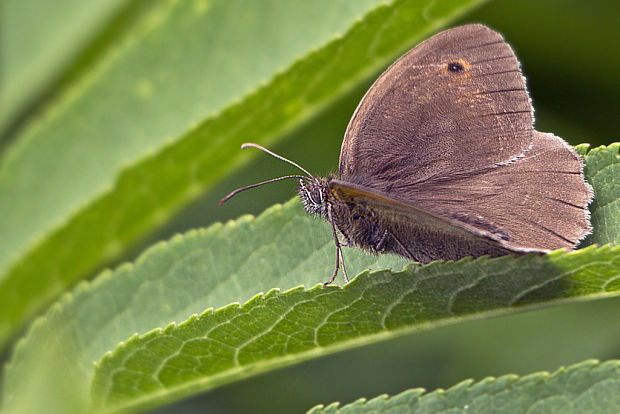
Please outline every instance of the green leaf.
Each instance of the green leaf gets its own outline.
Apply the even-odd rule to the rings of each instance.
[[[213,225],[207,229],[190,232],[153,246],[131,265],[124,265],[112,272],[105,272],[90,283],[82,281],[71,294],[67,294],[34,324],[26,338],[19,343],[5,372],[4,391],[2,396],[7,412],[32,412],[44,409],[48,412],[84,412],[90,404],[90,385],[93,375],[92,363],[137,332],[144,333],[201,312],[211,307],[222,307],[236,301],[245,302],[261,291],[267,291],[275,286],[290,289],[303,284],[309,286],[325,281],[333,270],[335,254],[330,228],[326,224],[307,215],[295,199],[283,206],[274,206],[256,219],[246,216],[234,222]],[[373,257],[352,249],[347,255],[348,270],[353,276],[367,268],[384,268],[390,265],[401,267],[408,261],[388,255]],[[33,388],[44,390],[34,400],[28,396]],[[62,378],[56,377],[55,372],[64,372]]]
[[[330,226],[305,214],[296,199],[283,206],[275,206],[256,219],[247,216],[225,225],[217,224],[205,230],[193,231],[151,248],[132,265],[126,265],[98,277],[92,284],[84,283],[57,303],[34,325],[25,339],[19,344],[5,372],[3,399],[7,412],[89,410],[92,395],[100,404],[135,408],[153,406],[292,363],[416,331],[564,302],[617,295],[620,290],[620,246],[590,247],[570,253],[560,251],[544,256],[535,255],[432,264],[424,267],[409,265],[404,272],[364,272],[344,288],[317,286],[306,291],[297,286],[313,286],[327,279],[333,270],[335,255]],[[401,268],[407,261],[389,255],[369,256],[356,249],[347,249],[344,256],[351,275],[366,269]],[[617,145],[597,149],[599,155],[617,153]],[[608,235],[618,230],[618,219],[597,225],[611,225]],[[36,399],[28,398],[33,387],[41,391]],[[100,360],[94,375],[91,362]],[[65,373],[60,380],[54,373]],[[588,163],[599,159],[586,157]],[[276,285],[282,292],[271,290]]]
[[[373,76],[406,49],[477,4],[480,0],[423,1],[405,0],[385,2],[379,0],[321,1],[295,3],[267,0],[261,2],[196,0],[192,2],[172,1],[159,4],[139,19],[118,46],[52,103],[51,108],[21,132],[13,146],[3,156],[0,172],[0,298],[6,309],[0,315],[0,347],[36,312],[69,286],[129,252],[142,239],[247,159],[242,156],[237,146],[250,137],[265,145],[277,142]]]
[[[499,259],[464,260],[456,263],[435,263],[424,267],[410,266],[402,272],[380,271],[363,273],[343,288],[318,286],[309,290],[299,288],[280,293],[276,290],[254,297],[242,306],[234,304],[215,311],[209,310],[182,323],[153,331],[141,337],[133,337],[103,359],[96,369],[92,394],[99,402],[114,406],[140,404],[145,396],[152,395],[151,402],[176,398],[285,365],[407,333],[463,321],[467,318],[480,318],[548,305],[561,301],[619,295],[620,248],[590,248],[574,253],[557,252],[546,256],[531,255],[520,258],[506,257]]]
[[[320,406],[311,409],[307,414],[390,413],[400,412],[417,413],[435,413],[439,412],[462,413],[485,413],[501,411],[507,413],[557,413],[562,412],[585,413],[617,413],[620,409],[620,361],[609,361],[601,363],[591,360],[560,369],[552,374],[541,372],[522,377],[508,375],[497,378],[488,378],[475,383],[471,380],[464,381],[447,390],[438,390],[427,394],[421,389],[412,389],[392,397],[380,396],[369,401],[362,399],[342,407],[335,403],[326,407]]]
[[[581,245],[597,244],[601,245],[609,243],[614,244],[620,244],[620,158],[619,154],[620,143],[615,143],[605,147],[594,148],[585,155],[585,174],[595,191],[595,197],[589,208],[591,213],[591,221],[594,228],[593,233]],[[588,147],[583,144],[575,148],[583,155]]]

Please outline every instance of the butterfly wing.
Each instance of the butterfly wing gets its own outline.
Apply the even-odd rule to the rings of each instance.
[[[521,248],[508,245],[502,238],[502,233],[483,230],[462,221],[435,214],[429,211],[414,207],[401,200],[397,200],[386,194],[354,184],[338,180],[332,180],[329,184],[336,224],[348,241],[359,247],[372,251],[379,251],[395,253],[423,263],[427,263],[434,260],[456,260],[468,256],[478,257],[484,255],[496,257],[512,253],[521,254],[534,251],[545,252],[545,250]]]
[[[583,178],[581,158],[560,138],[535,131],[532,126],[532,110],[518,62],[510,47],[499,34],[481,25],[468,25],[444,31],[421,44],[397,61],[376,81],[360,104],[350,123],[344,139],[340,160],[340,181],[361,185],[369,191],[382,193],[419,211],[449,219],[502,239],[502,246],[509,249],[529,248],[543,250],[572,247],[591,230],[586,208],[593,194]]]
[[[532,109],[518,62],[511,48],[498,33],[482,25],[467,25],[443,31],[414,48],[394,63],[376,80],[359,105],[348,126],[342,146],[339,167],[339,179],[359,183],[388,192],[395,179],[411,184],[474,171],[508,162],[523,154],[531,146],[532,126]]]
[[[591,188],[585,181],[583,175],[583,164],[580,157],[560,138],[551,134],[534,131],[533,147],[522,157],[509,164],[478,173],[441,181],[422,183],[409,189],[408,200],[415,199],[415,205],[419,208],[467,222],[476,227],[495,226],[504,232],[508,247],[525,246],[542,249],[572,248],[591,231],[587,206],[593,195]]]

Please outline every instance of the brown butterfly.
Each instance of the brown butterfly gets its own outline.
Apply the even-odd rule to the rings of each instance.
[[[396,61],[377,79],[361,101],[347,128],[341,150],[338,177],[316,178],[298,165],[255,144],[244,144],[242,148],[255,147],[297,167],[306,174],[280,177],[238,189],[221,200],[220,205],[240,191],[287,178],[300,178],[298,192],[308,213],[325,217],[331,225],[336,248],[336,266],[333,276],[326,284],[333,282],[341,265],[347,283],[341,245],[355,246],[376,254],[380,252],[395,253],[421,263],[487,255],[494,257],[532,252],[546,253],[554,249],[572,248],[591,231],[587,206],[594,194],[583,178],[583,164],[578,154],[559,137],[534,130],[532,108],[518,59],[500,34],[482,25],[474,24],[446,30],[423,42]]]

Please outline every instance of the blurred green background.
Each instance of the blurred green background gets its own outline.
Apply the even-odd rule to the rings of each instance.
[[[383,393],[394,394],[414,386],[432,389],[450,386],[466,378],[480,379],[488,375],[523,374],[541,370],[550,370],[589,358],[607,359],[620,357],[620,328],[617,323],[620,299],[589,302],[491,320],[473,322],[407,337],[347,352],[346,357],[334,355],[220,389],[157,411],[162,412],[304,412],[317,402],[350,402],[362,396],[370,398]],[[532,0],[498,0],[487,3],[454,25],[480,21],[501,32],[513,46],[521,61],[535,109],[537,130],[555,133],[573,144],[587,142],[595,146],[619,141],[620,77],[620,3],[616,0],[600,1]],[[275,184],[241,194],[221,209],[216,202],[232,189],[291,171],[289,167],[257,152],[252,161],[222,182],[208,194],[189,207],[123,259],[131,260],[148,245],[189,229],[235,218],[242,214],[258,214],[270,205],[290,199],[295,194],[292,182]],[[273,150],[299,163],[314,174],[323,175],[337,169],[341,140],[349,118],[369,84],[357,89],[291,135]],[[79,61],[61,75],[56,86],[45,90],[29,107],[36,109],[61,86],[68,72],[81,70]],[[148,7],[148,2],[136,1],[110,30],[123,31],[123,19]],[[10,145],[12,135],[30,113],[25,109],[2,138],[0,146]],[[325,136],[324,130],[339,130],[340,134]],[[88,61],[88,50],[80,59]],[[249,142],[257,137],[247,136]]]

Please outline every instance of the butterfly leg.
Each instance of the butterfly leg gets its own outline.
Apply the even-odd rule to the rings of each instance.
[[[420,261],[420,260],[416,258],[413,254],[396,236],[393,232],[389,231],[389,233],[403,251],[402,255],[409,258],[410,259],[416,261]]]
[[[388,234],[390,234],[389,230],[387,229],[386,229],[383,234],[380,240],[377,244],[375,248],[377,252],[381,252],[383,251],[385,246],[385,242],[387,238]]]
[[[330,280],[324,283],[323,286],[330,284],[334,281],[337,276],[340,264],[342,264],[343,275],[345,283],[348,283],[348,279],[344,263],[340,241],[338,239],[336,230],[332,214],[332,209],[329,203],[327,208],[328,216],[328,220],[331,224],[334,240],[336,247],[336,264],[335,269],[333,275]]]

